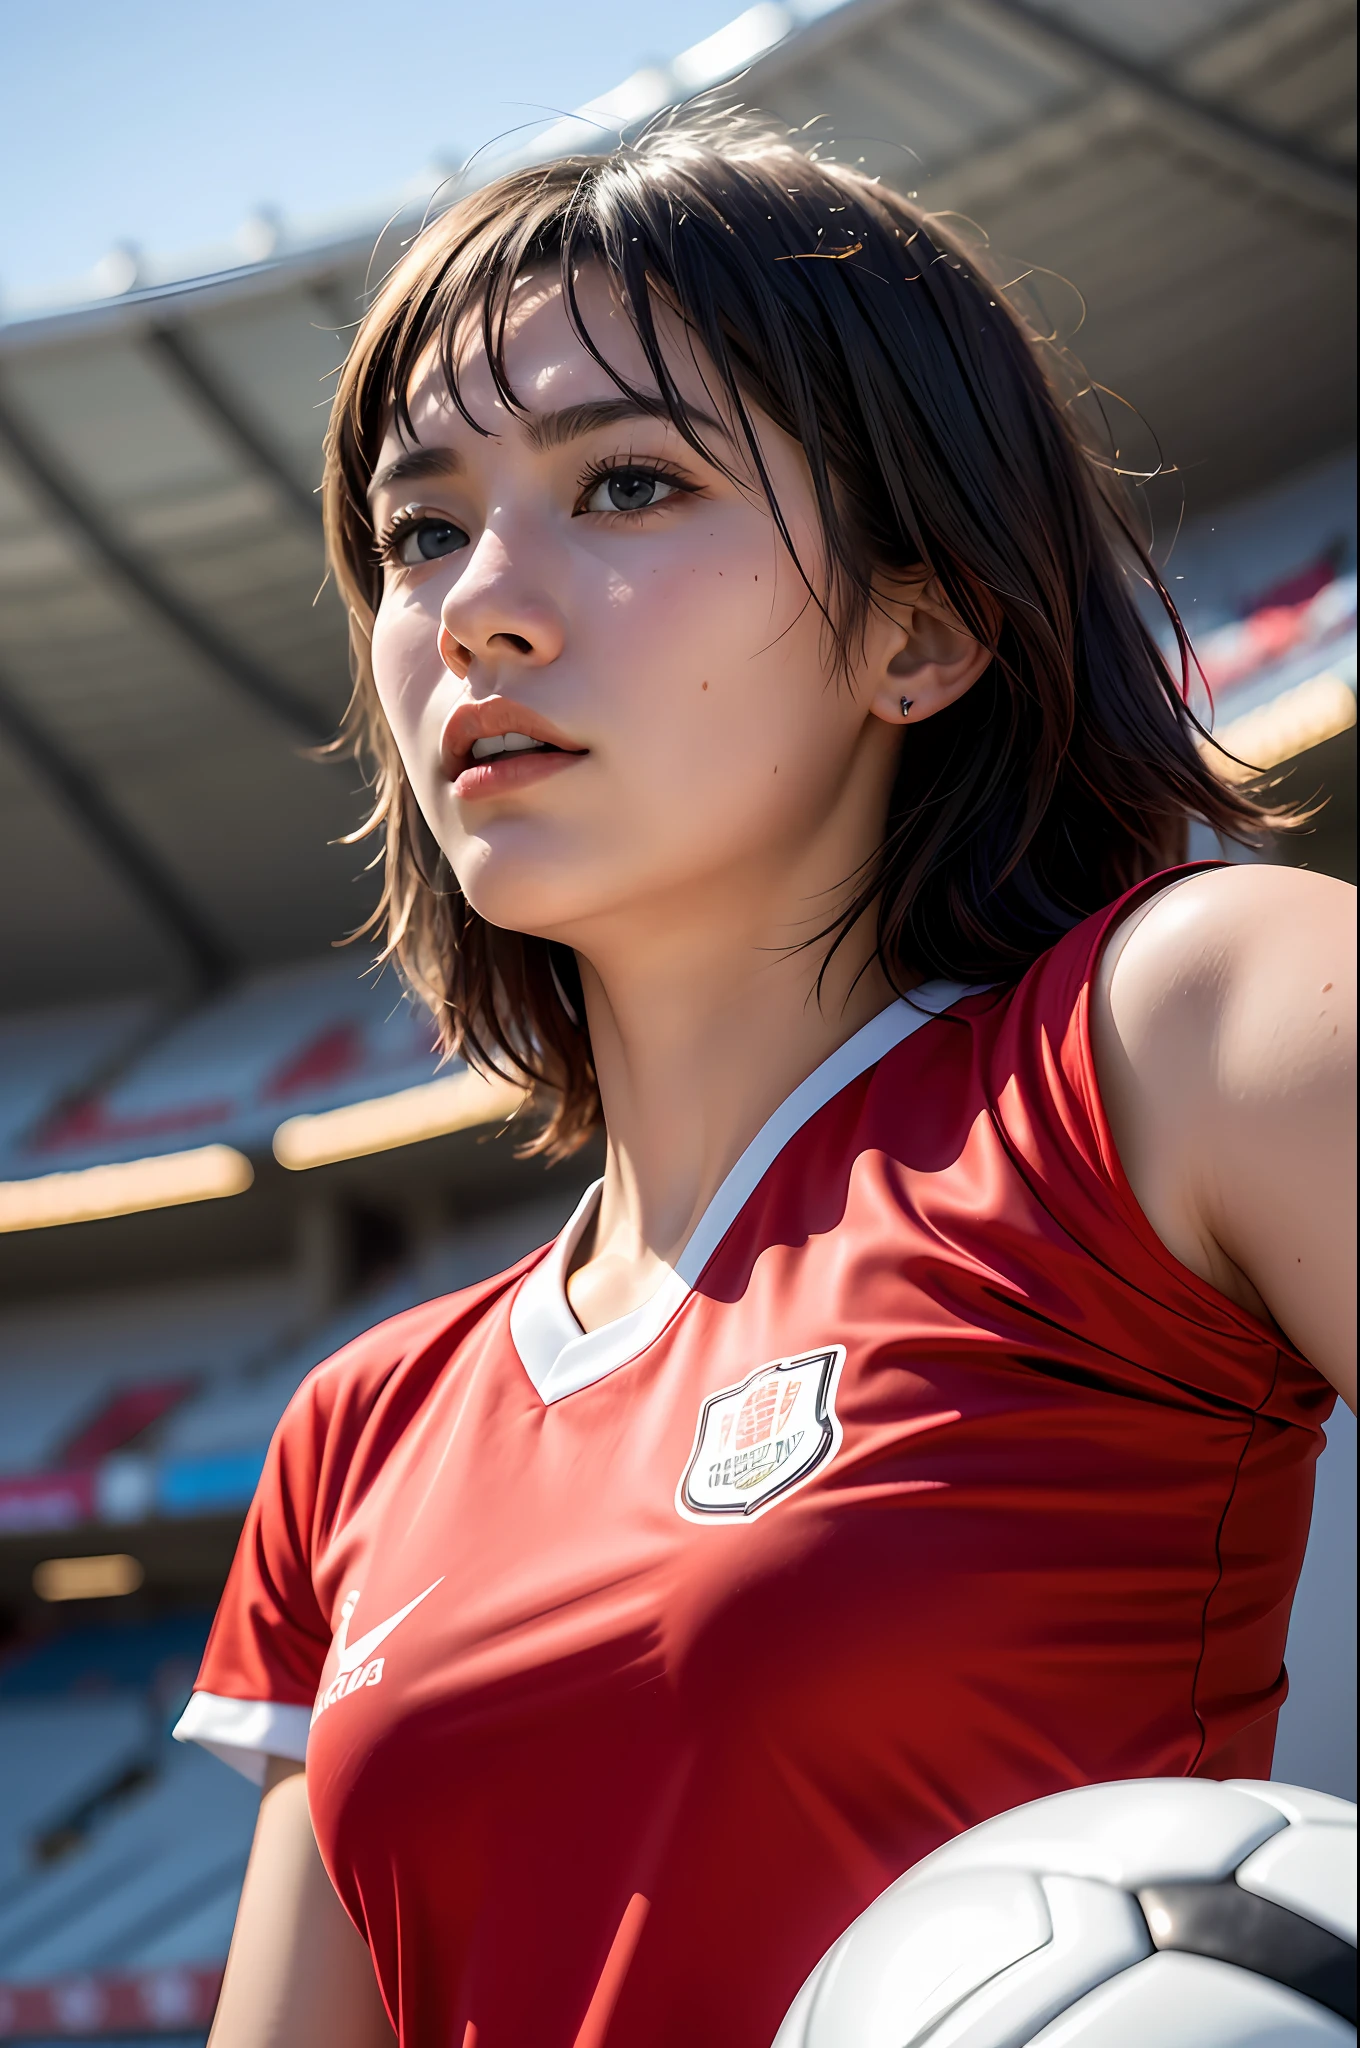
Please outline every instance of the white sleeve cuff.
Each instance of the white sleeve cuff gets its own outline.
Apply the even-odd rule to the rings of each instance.
[[[311,1711],[308,1707],[265,1701],[240,1700],[195,1690],[173,1732],[175,1740],[197,1743],[257,1784],[263,1783],[268,1758],[276,1757],[305,1763]]]

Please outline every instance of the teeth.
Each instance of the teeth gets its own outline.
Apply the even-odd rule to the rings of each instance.
[[[546,744],[521,733],[510,732],[503,735],[478,739],[473,744],[470,755],[474,761],[481,762],[494,758],[504,753],[516,753],[533,750],[546,750]]]

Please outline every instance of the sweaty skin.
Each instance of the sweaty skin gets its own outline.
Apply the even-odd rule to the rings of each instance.
[[[879,845],[898,751],[918,724],[967,692],[989,659],[919,582],[885,586],[849,679],[831,680],[824,626],[717,417],[708,433],[737,478],[702,460],[662,421],[601,415],[621,394],[572,334],[553,285],[522,284],[508,344],[509,377],[533,417],[519,420],[499,402],[475,340],[464,353],[464,395],[484,437],[461,420],[434,374],[419,379],[412,401],[420,474],[394,431],[376,467],[375,527],[392,538],[372,649],[376,682],[414,790],[471,903],[492,922],[570,944],[578,954],[609,1137],[603,1200],[568,1283],[572,1310],[589,1331],[646,1300],[749,1139],[808,1072],[891,1000],[866,928],[851,934],[815,999],[819,951],[796,948],[829,921],[844,882]],[[1091,1028],[1110,1131],[1137,1200],[1172,1254],[1250,1314],[1279,1325],[1354,1406],[1354,891],[1296,870],[1247,865],[1184,879],[1128,920],[1109,945],[1092,996]],[[300,1766],[272,1763],[211,2048],[377,2048],[391,2040],[364,1946],[330,1888],[312,1837]],[[769,421],[759,421],[763,453],[801,560],[816,584],[819,535],[802,451]],[[623,372],[643,381],[642,358],[601,277],[582,280],[586,317]],[[526,733],[565,750],[487,774],[468,755],[477,730]],[[670,330],[675,376],[699,407],[714,404],[683,336]]]

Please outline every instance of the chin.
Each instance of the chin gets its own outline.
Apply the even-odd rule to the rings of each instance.
[[[471,908],[488,924],[528,936],[553,937],[590,914],[592,893],[573,877],[573,864],[565,851],[509,854],[480,842],[472,850],[465,844],[453,863],[460,887]]]

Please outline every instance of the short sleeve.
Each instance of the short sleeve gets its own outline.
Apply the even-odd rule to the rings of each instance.
[[[300,1387],[277,1429],[245,1524],[190,1701],[173,1732],[177,1740],[197,1742],[259,1784],[269,1756],[305,1761],[312,1706],[331,1639],[331,1628],[318,1603],[312,1580],[313,1533],[327,1427],[319,1372]]]

